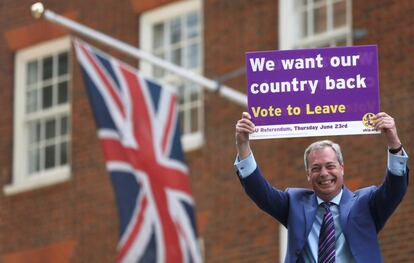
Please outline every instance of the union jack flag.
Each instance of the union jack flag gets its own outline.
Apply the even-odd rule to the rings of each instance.
[[[117,262],[152,262],[163,263],[198,262],[202,261],[198,246],[194,210],[194,205],[189,183],[188,173],[181,146],[175,90],[169,87],[162,86],[144,77],[133,68],[94,48],[79,40],[75,40],[74,44],[81,67],[96,122],[98,136],[104,151],[107,169],[110,173],[119,211],[120,236],[118,246]]]

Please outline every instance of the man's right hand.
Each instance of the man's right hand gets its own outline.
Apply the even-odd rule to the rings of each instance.
[[[235,134],[236,144],[237,151],[240,159],[241,160],[245,159],[251,152],[251,150],[249,144],[249,134],[253,133],[255,129],[255,126],[251,120],[251,115],[247,112],[243,112],[242,114],[242,118],[236,122],[236,130]]]

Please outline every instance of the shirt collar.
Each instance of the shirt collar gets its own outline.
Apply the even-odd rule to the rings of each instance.
[[[335,204],[335,205],[339,206],[340,201],[343,193],[343,189],[341,189],[339,193],[333,198],[330,201],[330,202]],[[322,199],[317,196],[317,200],[318,204],[319,205],[324,202],[326,202],[322,200]]]

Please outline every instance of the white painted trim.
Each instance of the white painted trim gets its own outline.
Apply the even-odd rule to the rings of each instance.
[[[6,195],[10,195],[17,194],[23,192],[37,189],[65,182],[70,180],[71,175],[69,166],[61,167],[60,168],[34,175],[34,176],[26,178],[18,183],[14,183],[9,185],[4,186],[3,190]]]
[[[334,40],[338,40],[345,37],[346,38],[348,34],[349,29],[348,26],[344,26],[333,30],[329,30],[323,33],[315,35],[313,35],[309,37],[298,40],[294,44],[295,46],[302,47],[306,47],[310,45],[316,45],[324,43],[329,43],[329,41]]]
[[[347,32],[347,37],[346,42],[347,40],[347,45],[349,46],[353,45],[353,21],[352,16],[353,18],[352,9],[352,0],[347,0],[346,5],[346,9],[350,11],[346,13],[346,23],[347,25],[349,30]]]
[[[279,49],[281,50],[292,49],[292,43],[297,39],[299,34],[297,26],[292,26],[296,24],[297,18],[293,16],[296,14],[295,9],[295,0],[279,0],[279,19],[278,23],[279,27],[278,26],[279,38]]]
[[[139,24],[140,48],[144,51],[150,53],[152,52],[152,45],[153,35],[152,26],[157,23],[168,21],[170,19],[187,14],[194,11],[198,11],[200,15],[200,60],[200,64],[197,73],[202,73],[203,62],[203,37],[202,33],[203,29],[202,18],[202,0],[185,0],[168,4],[156,9],[146,12],[141,15]],[[201,147],[204,143],[204,97],[201,93],[201,104],[198,108],[199,115],[197,119],[203,123],[198,123],[200,130],[193,133],[183,133],[181,139],[184,151],[190,151]],[[151,75],[152,64],[142,60],[140,60],[139,68],[142,73],[150,77]],[[165,79],[169,79],[169,83],[179,82],[181,78],[177,75],[173,73],[168,73]],[[184,117],[184,125],[189,122],[185,120],[189,116]]]
[[[286,256],[287,248],[288,232],[286,228],[281,224],[279,226],[279,255],[280,261],[278,262],[284,262]]]
[[[197,10],[200,10],[200,14],[202,14],[202,5],[201,0],[184,0],[186,1],[175,2],[168,4],[154,10],[146,12],[140,17],[139,30],[140,41],[139,45],[142,50],[149,53],[151,52],[151,42],[153,38],[151,27],[147,25],[152,25],[158,22],[165,21],[171,18]],[[151,74],[151,64],[140,60],[140,70],[147,74]],[[202,46],[199,47],[202,48]]]
[[[342,27],[333,29],[328,25],[327,31],[319,34],[312,34],[308,37],[300,39],[300,28],[302,25],[298,23],[300,14],[297,11],[295,6],[296,0],[279,0],[279,49],[283,50],[308,47],[328,44],[333,40],[345,39],[347,45],[352,45],[352,0],[344,0],[346,5],[346,24]],[[312,27],[313,20],[312,17],[308,17],[308,27]],[[330,20],[333,21],[332,14],[327,14]],[[332,4],[333,0],[329,0],[326,4]],[[313,15],[312,11],[310,15]]]
[[[25,134],[27,121],[29,120],[25,112],[26,108],[25,88],[26,72],[26,63],[32,59],[38,59],[39,57],[46,56],[52,53],[57,53],[70,50],[70,45],[71,41],[70,37],[67,36],[41,43],[18,51],[15,58],[14,105],[14,123],[13,146],[13,167],[12,180],[11,184],[4,186],[3,190],[5,194],[12,194],[37,188],[68,180],[70,176],[70,166],[66,165],[58,168],[32,175],[28,178],[27,167],[27,137]],[[55,111],[58,113],[63,110],[65,112],[70,111],[70,106],[62,106]]]
[[[194,133],[188,134],[186,136],[182,136],[181,140],[184,152],[185,151],[189,151],[194,150],[200,147],[204,144],[204,137],[202,133],[203,132],[198,132]]]

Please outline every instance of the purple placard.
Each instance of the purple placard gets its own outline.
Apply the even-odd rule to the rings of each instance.
[[[335,135],[364,134],[379,133],[372,127],[372,117],[379,111],[378,64],[377,45],[362,46],[276,51],[246,52],[246,59],[248,108],[257,131],[250,136],[254,139]]]

